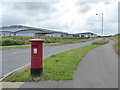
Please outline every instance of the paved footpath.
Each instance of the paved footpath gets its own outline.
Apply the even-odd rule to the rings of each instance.
[[[62,81],[54,81],[50,80],[48,81],[32,82],[18,83],[20,88],[118,88],[118,57],[114,51],[112,45],[113,45],[113,41],[109,41],[111,42],[109,43],[96,48],[88,53],[81,61],[77,68],[77,69],[74,73],[74,80]],[[8,87],[10,86],[14,86],[14,83],[9,84]],[[3,84],[3,87],[5,87],[5,84]]]
[[[114,52],[113,47],[114,46],[112,46],[114,42],[113,41],[109,41],[111,42],[107,44],[99,47],[91,51],[86,55],[78,66],[77,70],[75,71],[74,78],[74,87],[79,88],[118,88],[118,55]]]

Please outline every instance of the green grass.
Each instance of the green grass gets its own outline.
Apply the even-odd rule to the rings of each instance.
[[[30,74],[30,67],[29,67],[23,71],[21,72],[19,72],[19,71],[12,74],[3,80],[3,81],[8,82],[23,82],[34,81],[49,80],[72,80],[73,78],[74,71],[76,70],[77,66],[82,58],[83,58],[85,54],[89,52],[91,50],[97,47],[98,46],[100,45],[88,45],[90,46],[79,47],[81,48],[74,49],[67,51],[65,51],[65,52],[54,55],[51,56],[47,58],[43,61],[44,71],[42,75],[38,77],[31,77]]]
[[[46,58],[43,62],[43,64],[44,70],[42,75],[38,77],[31,77],[30,74],[30,67],[29,67],[22,71],[19,71],[15,72],[7,77],[3,80],[1,81],[8,82],[25,82],[46,80],[73,80],[73,76],[75,69],[76,71],[77,66],[81,60],[86,54],[87,53],[91,50],[101,45],[108,43],[108,41],[104,40],[100,40],[99,42],[98,40],[96,44],[96,42],[92,43],[92,45],[81,47],[76,49],[68,50],[70,51],[65,51],[65,52],[50,56],[51,57]]]
[[[0,49],[10,49],[23,48],[29,48],[31,46],[9,46],[7,47],[0,47]]]
[[[0,49],[10,49],[23,48],[29,48],[30,46],[31,45],[26,46],[28,45],[24,46],[12,46],[0,47]],[[51,46],[58,45],[62,45],[58,43],[53,43],[51,44],[44,44],[44,46]]]
[[[107,39],[101,39],[103,40],[96,41],[91,44],[95,45],[103,45],[109,42],[109,40]]]
[[[44,46],[50,46],[61,45],[60,43],[54,43],[50,44],[44,44]]]
[[[65,41],[67,40],[62,41],[59,43],[54,43],[48,44],[44,44],[44,46],[51,46],[58,45],[69,44],[76,43],[85,42],[93,40],[94,39],[88,39],[84,40],[85,39],[81,40],[76,41],[75,39],[75,41],[73,40],[74,41],[70,40]],[[29,48],[30,46],[29,44],[28,46],[26,45],[24,46],[10,46],[0,47],[0,49],[10,49],[23,48]]]
[[[30,44],[29,40],[31,39],[35,39],[35,38],[39,39],[43,39],[45,42],[46,43],[58,43],[65,44],[74,43],[88,41],[93,40],[93,38],[91,39],[92,38],[87,38],[73,37],[55,37],[41,36],[32,37],[20,36],[2,36],[4,37],[0,37],[0,45],[6,46],[11,45],[21,45]]]
[[[113,46],[116,53],[120,56],[120,41],[119,37],[120,39],[120,34],[116,35],[113,36],[109,38],[113,40],[114,40],[114,45]]]

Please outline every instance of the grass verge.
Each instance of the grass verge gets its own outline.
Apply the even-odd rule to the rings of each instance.
[[[0,49],[9,49],[22,48],[29,48],[31,46],[7,46],[9,47],[5,46],[7,47],[0,47]]]
[[[99,42],[98,40],[96,44],[96,42],[92,43],[92,45],[82,47],[75,49],[70,50],[65,52],[50,56],[51,57],[46,58],[43,62],[44,69],[44,73],[39,77],[31,77],[30,74],[30,67],[29,67],[26,69],[22,71],[18,71],[13,73],[7,77],[3,80],[1,81],[8,82],[23,82],[34,81],[49,80],[71,80],[73,79],[73,75],[74,71],[77,67],[77,66],[81,60],[85,55],[87,53],[91,50],[101,45],[108,43],[108,41],[104,40],[100,40]]]
[[[28,46],[26,45],[24,46],[12,46],[0,47],[0,49],[9,49],[22,48],[29,48],[30,46],[29,44]],[[44,44],[44,46],[51,46],[58,45],[62,45],[58,43],[53,43],[51,44]]]
[[[115,35],[109,38],[112,40],[114,40],[114,44],[113,47],[116,53],[120,56],[120,41],[119,37],[120,39],[120,34],[116,35]]]
[[[60,45],[69,44],[76,43],[85,42],[93,40],[94,39],[85,39],[87,40],[74,41],[70,40],[66,42],[67,41],[62,41],[59,43],[54,43],[48,44],[44,44],[44,46],[49,46]],[[23,48],[29,48],[30,46],[31,45],[26,46],[28,45],[24,45],[22,46],[10,46],[0,47],[0,49],[10,49]]]
[[[44,68],[44,73],[39,77],[31,77],[30,74],[30,67],[26,69],[22,72],[20,72],[18,71],[12,74],[3,80],[3,81],[10,82],[23,82],[34,81],[49,80],[71,80],[73,79],[73,75],[74,71],[77,67],[78,64],[85,54],[94,48],[95,48],[100,45],[88,45],[90,46],[79,47],[81,48],[74,49],[61,53],[54,55],[51,56],[47,58],[43,61],[44,65],[43,64]]]
[[[46,43],[65,43],[63,44],[68,43],[66,44],[71,43],[81,42],[84,41],[93,39],[95,38],[87,38],[73,37],[55,37],[41,36],[30,37],[24,36],[4,36],[0,37],[1,38],[0,41],[0,45],[4,46],[13,45],[23,45],[30,44],[29,40],[32,39],[37,39],[35,38],[39,39],[43,39],[45,42]]]
[[[95,45],[103,45],[109,42],[109,40],[108,39],[104,39],[102,40],[96,41],[91,44]]]

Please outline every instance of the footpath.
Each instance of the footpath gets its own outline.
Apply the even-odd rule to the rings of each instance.
[[[118,56],[113,49],[113,46],[114,42],[110,40],[109,44],[103,45],[94,49],[88,53],[86,55],[81,61],[78,66],[74,73],[74,78],[73,80],[59,81],[55,81],[51,80],[47,81],[33,82],[19,82],[13,83],[7,82],[3,82],[2,85],[3,88],[118,88]]]

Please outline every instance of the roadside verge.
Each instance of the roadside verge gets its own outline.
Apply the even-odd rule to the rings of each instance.
[[[38,77],[31,77],[29,73],[30,73],[30,72],[29,68],[26,69],[22,72],[18,71],[13,73],[4,79],[3,81],[12,82],[19,82],[17,81],[21,82],[32,81],[49,80],[71,80],[73,79],[73,75],[74,71],[79,63],[81,59],[85,54],[94,48],[97,48],[95,47],[108,43],[106,42],[109,42],[104,40],[100,41],[93,45],[86,46],[71,50],[61,53],[54,55],[51,56],[44,60],[44,74],[42,76]]]

